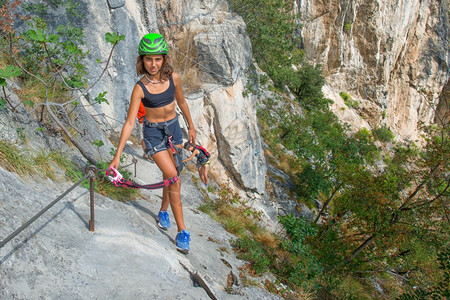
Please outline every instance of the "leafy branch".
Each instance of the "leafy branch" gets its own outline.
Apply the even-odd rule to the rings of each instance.
[[[77,44],[82,40],[68,40],[67,36],[75,29],[71,27],[64,30],[61,26],[56,34],[49,34],[46,23],[42,20],[33,20],[32,27],[20,36],[16,36],[11,32],[9,36],[10,53],[17,67],[8,66],[0,71],[0,82],[5,98],[0,99],[0,108],[6,108],[6,102],[15,111],[16,109],[8,99],[5,88],[6,84],[6,78],[17,77],[23,75],[35,79],[44,91],[41,102],[37,104],[27,99],[23,104],[33,107],[25,113],[31,114],[42,107],[41,116],[42,122],[45,110],[55,124],[56,123],[73,144],[90,163],[96,164],[95,160],[87,152],[80,143],[71,133],[65,123],[76,129],[71,122],[69,109],[78,105],[80,98],[88,93],[101,79],[110,65],[115,47],[125,36],[115,33],[105,33],[105,41],[112,45],[106,62],[101,73],[91,85],[87,85],[85,66],[81,63],[87,53],[82,51]],[[99,94],[91,105],[104,103],[109,104],[108,100],[105,98],[106,92]],[[58,102],[51,101],[56,89],[60,90],[64,93],[57,96]],[[20,49],[20,53],[28,55],[20,55],[20,60],[15,49]],[[57,116],[62,114],[63,118]]]

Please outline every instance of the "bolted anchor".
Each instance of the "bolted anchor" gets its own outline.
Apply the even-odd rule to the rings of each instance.
[[[98,167],[94,165],[90,165],[86,167],[85,172],[87,174],[89,174],[90,192],[90,208],[91,218],[89,221],[89,231],[93,231],[95,230],[94,221],[94,181],[97,175],[98,171]]]

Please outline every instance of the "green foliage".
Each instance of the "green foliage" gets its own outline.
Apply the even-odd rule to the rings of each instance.
[[[339,94],[344,101],[344,102],[349,100],[351,99],[350,95],[344,92],[340,92]]]
[[[412,286],[412,292],[405,293],[397,299],[404,300],[434,299],[450,299],[450,247],[446,246],[439,254],[438,257],[440,273],[440,277],[437,282],[425,288],[418,286]]]
[[[357,108],[359,107],[359,103],[355,100],[352,99],[350,95],[344,92],[340,92],[340,94],[339,94],[344,101],[345,105],[351,108]]]
[[[15,172],[24,177],[36,174],[39,174],[45,177],[55,180],[57,179],[53,163],[57,165],[66,172],[66,178],[72,181],[76,181],[82,177],[81,173],[68,158],[57,151],[49,151],[42,150],[35,156],[31,155],[15,145],[15,144],[5,141],[0,141],[0,164],[9,171]]]
[[[113,199],[120,201],[131,201],[136,199],[140,197],[140,191],[137,189],[130,189],[116,186],[112,183],[111,183],[101,172],[94,182],[94,191],[107,197]],[[131,180],[132,173],[124,169],[119,168],[119,171],[126,180]],[[107,169],[109,166],[109,162],[98,162],[96,166],[99,169]],[[89,180],[84,180],[81,185],[86,188],[90,188]]]
[[[6,86],[6,78],[14,77],[22,75],[21,74],[21,70],[11,65],[9,65],[4,69],[0,69],[0,86]]]
[[[385,142],[389,142],[393,141],[394,137],[395,137],[391,130],[384,125],[382,127],[374,128],[372,131],[374,138],[380,141]]]
[[[58,152],[54,151],[48,152],[41,150],[36,156],[32,156],[24,152],[13,144],[5,141],[0,141],[0,164],[6,169],[17,173],[22,176],[29,176],[34,174],[38,174],[56,181],[57,179],[53,163],[57,165],[65,171],[66,179],[75,182],[83,177],[84,173],[78,168],[65,156]],[[126,189],[117,187],[110,182],[103,176],[99,176],[94,182],[94,187],[95,191],[116,200],[123,201],[127,201],[135,199],[140,195],[139,191],[134,189]],[[125,179],[130,179],[131,173],[123,169],[119,170]],[[96,166],[100,169],[106,169],[109,163],[101,162]],[[82,186],[89,189],[89,180],[83,180]]]
[[[47,43],[57,43],[59,38],[58,35],[52,34],[48,36],[41,28],[37,28],[36,31],[32,29],[28,30],[26,34],[29,40],[37,42],[42,44]]]
[[[53,165],[54,161],[54,157],[61,155],[59,153],[54,151],[52,152],[48,152],[44,150],[41,150],[33,159],[33,161],[36,166],[36,168],[44,177],[49,178],[53,180],[57,179]]]
[[[25,128],[21,127],[17,127],[19,128],[16,128],[16,131],[19,138],[22,143],[26,143],[27,139],[25,131]]]
[[[252,266],[256,274],[261,274],[269,270],[269,267],[272,263],[270,255],[268,251],[264,245],[260,242],[251,239],[247,237],[237,239],[233,242],[233,246],[237,248],[238,254],[238,258],[246,260],[252,263]]]
[[[315,199],[320,193],[327,195],[337,186],[342,182],[335,179],[341,177],[340,173],[345,172],[345,169],[352,169],[351,165],[357,166],[368,161],[372,161],[378,154],[377,149],[369,139],[357,134],[353,137],[348,137],[344,126],[340,125],[335,115],[329,111],[310,111],[301,116],[292,116],[286,114],[283,121],[279,127],[283,130],[278,134],[282,137],[274,142],[281,142],[288,149],[294,151],[297,157],[301,159],[302,165],[301,171],[297,175],[296,181],[298,185],[298,194],[307,199]]]
[[[48,159],[49,158],[64,171],[66,179],[67,179],[73,182],[78,181],[81,177],[82,179],[82,173],[76,165],[65,155],[59,152],[51,152],[47,154]]]
[[[98,104],[105,103],[109,105],[109,104],[108,100],[103,96],[105,96],[107,92],[106,91],[102,93],[98,93],[100,94],[93,100],[98,103]]]
[[[66,13],[73,17],[77,18],[81,18],[84,16],[79,9],[79,3],[77,3],[73,0],[46,0],[45,3],[25,3],[21,6],[32,15],[36,17],[45,18],[49,18],[49,8],[56,9],[60,7],[64,8]]]
[[[92,142],[92,146],[93,145],[97,147],[100,147],[104,145],[104,142],[101,140],[94,140],[96,141]]]
[[[123,35],[118,35],[118,34],[114,32],[115,33],[106,33],[105,35],[105,39],[107,42],[112,44],[115,45],[120,41],[124,39],[126,37]]]
[[[329,111],[328,106],[331,102],[321,92],[324,80],[319,66],[312,66],[303,62],[301,52],[297,48],[295,15],[290,14],[292,2],[284,1],[280,3],[269,0],[255,1],[231,1],[232,8],[244,18],[252,41],[254,57],[262,69],[276,85],[274,91],[281,95],[288,89],[294,93],[303,110],[299,114],[292,109],[293,103],[281,96],[276,101],[266,99],[258,112],[262,135],[270,150],[269,161],[293,177],[297,188],[294,192],[300,201],[320,200],[323,204],[314,226],[303,220],[297,220],[291,216],[280,220],[289,236],[281,245],[280,249],[248,240],[239,241],[239,251],[260,270],[268,270],[275,274],[280,281],[291,286],[302,286],[306,283],[321,295],[338,299],[350,299],[370,295],[364,291],[356,292],[350,286],[357,285],[360,290],[370,287],[351,283],[368,281],[373,276],[390,278],[400,284],[398,278],[391,275],[396,273],[421,282],[441,282],[435,276],[438,266],[433,261],[440,246],[449,239],[448,211],[449,185],[448,177],[450,156],[448,127],[427,127],[427,146],[420,150],[413,144],[403,147],[393,143],[394,150],[380,158],[380,150],[375,145],[373,141],[394,142],[394,134],[385,126],[371,130],[363,129],[352,135],[346,125],[342,125],[334,114]],[[254,78],[250,79],[251,86],[247,91],[257,95],[261,82],[253,70]],[[357,108],[360,104],[342,91],[341,96],[348,107]],[[351,30],[351,24],[344,24],[344,30]],[[288,167],[282,167],[286,160],[290,162]],[[429,291],[422,287],[418,289]]]
[[[3,89],[4,98],[0,98],[0,109],[5,109],[8,102],[7,100],[7,96],[4,88],[7,85],[6,80],[7,78],[19,76],[21,75],[21,70],[11,65],[7,65],[5,69],[0,69],[0,85]]]
[[[288,215],[284,217],[279,217],[280,222],[283,226],[290,238],[282,243],[282,248],[295,255],[294,261],[301,259],[298,262],[287,269],[289,270],[286,275],[294,285],[302,285],[302,282],[306,280],[312,280],[322,272],[323,268],[315,256],[310,246],[306,241],[309,238],[316,236],[317,232],[318,232],[316,227],[304,218],[296,218],[292,215]]]
[[[198,209],[203,212],[209,214],[214,219],[223,224],[226,230],[238,236],[243,237],[249,234],[257,234],[261,232],[261,228],[257,222],[260,218],[261,213],[256,211],[248,206],[246,202],[242,200],[238,194],[234,193],[228,188],[224,188],[217,191],[218,195],[218,199],[214,201],[207,197],[205,203],[201,204]]]
[[[32,107],[36,104],[35,103],[29,99],[24,99],[23,103],[25,106]]]
[[[109,154],[113,157],[114,157],[117,151],[117,149],[116,149],[112,147],[111,146]],[[125,162],[126,156],[127,155],[123,154],[121,155],[119,160],[121,164]]]
[[[237,13],[242,16],[246,23],[252,44],[252,50],[254,58],[258,61],[259,66],[267,73],[274,82],[276,87],[283,89],[285,85],[290,86],[294,82],[298,81],[295,69],[291,66],[299,66],[303,58],[303,52],[299,49],[300,39],[298,33],[300,26],[298,22],[298,15],[294,13],[293,1],[283,0],[250,0],[245,2],[238,0],[231,0],[229,2],[233,10]]]
[[[350,23],[345,23],[343,29],[346,31],[350,31],[352,26],[352,24]]]
[[[306,108],[308,110],[319,110],[326,109],[331,102],[331,100],[325,98],[322,92],[322,88],[325,82],[325,80],[322,74],[321,66],[312,66],[304,62],[298,72],[297,80],[290,86],[298,98],[302,107]]]
[[[373,135],[372,134],[368,129],[364,127],[365,128],[360,129],[355,135],[355,138],[369,142],[371,139]]]
[[[309,222],[304,218],[296,218],[291,214],[284,217],[279,217],[280,222],[290,237],[290,240],[284,242],[284,248],[290,252],[297,255],[299,254],[303,255],[310,251],[309,246],[304,244],[305,241],[308,236],[315,236],[317,232],[317,228],[316,228]]]
[[[430,135],[426,149],[419,150],[414,144],[403,147],[396,145],[391,155],[384,157],[384,169],[378,169],[374,163],[379,157],[380,150],[372,143],[376,139],[392,140],[391,132],[386,139],[379,130],[371,131],[363,129],[353,135],[349,134],[346,126],[340,125],[335,115],[325,110],[311,110],[297,116],[288,109],[269,110],[274,107],[268,99],[265,104],[265,109],[258,112],[264,139],[269,142],[270,149],[276,149],[272,144],[282,143],[288,150],[293,151],[301,166],[296,178],[297,190],[301,200],[321,199],[324,206],[317,235],[312,235],[296,244],[293,239],[282,242],[284,250],[303,253],[301,262],[291,257],[289,261],[298,274],[294,275],[289,266],[284,267],[285,274],[273,265],[281,266],[273,261],[269,267],[270,271],[284,278],[303,278],[300,282],[309,282],[324,293],[346,298],[354,297],[352,290],[342,284],[341,278],[357,277],[364,281],[375,269],[382,277],[383,271],[410,272],[412,277],[420,274],[432,282],[436,281],[431,275],[438,267],[432,262],[441,242],[448,239],[449,225],[445,222],[438,222],[444,218],[442,207],[449,195],[449,183],[444,174],[448,171],[449,152],[448,129],[432,126],[426,129]],[[324,275],[320,277],[320,287],[316,284],[319,279],[306,275],[314,266],[321,268]],[[278,156],[276,163],[287,153],[272,152]]]
[[[61,100],[60,98],[67,98],[73,88],[81,88],[87,86],[86,73],[86,68],[81,62],[88,54],[79,47],[83,42],[84,35],[82,29],[76,28],[69,24],[60,25],[55,29],[49,29],[46,21],[40,17],[35,17],[28,22],[29,29],[16,39],[16,44],[19,48],[21,52],[19,59],[21,65],[27,71],[24,75],[27,83],[27,88],[26,93],[31,93],[37,91],[42,95],[39,102],[54,98]],[[30,84],[34,82],[34,86]],[[31,102],[27,103],[31,106]]]

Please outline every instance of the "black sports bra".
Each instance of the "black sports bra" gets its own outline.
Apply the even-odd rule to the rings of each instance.
[[[155,94],[151,94],[147,89],[143,83],[139,80],[136,84],[140,85],[144,92],[144,98],[140,99],[145,107],[153,108],[162,107],[167,105],[173,102],[175,98],[175,86],[173,82],[173,78],[171,76],[169,80],[169,85],[168,89],[161,93]]]

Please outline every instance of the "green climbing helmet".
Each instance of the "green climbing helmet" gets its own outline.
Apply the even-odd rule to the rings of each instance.
[[[168,54],[168,46],[164,38],[164,37],[157,33],[149,33],[144,36],[140,41],[138,51],[139,55],[165,54]]]

